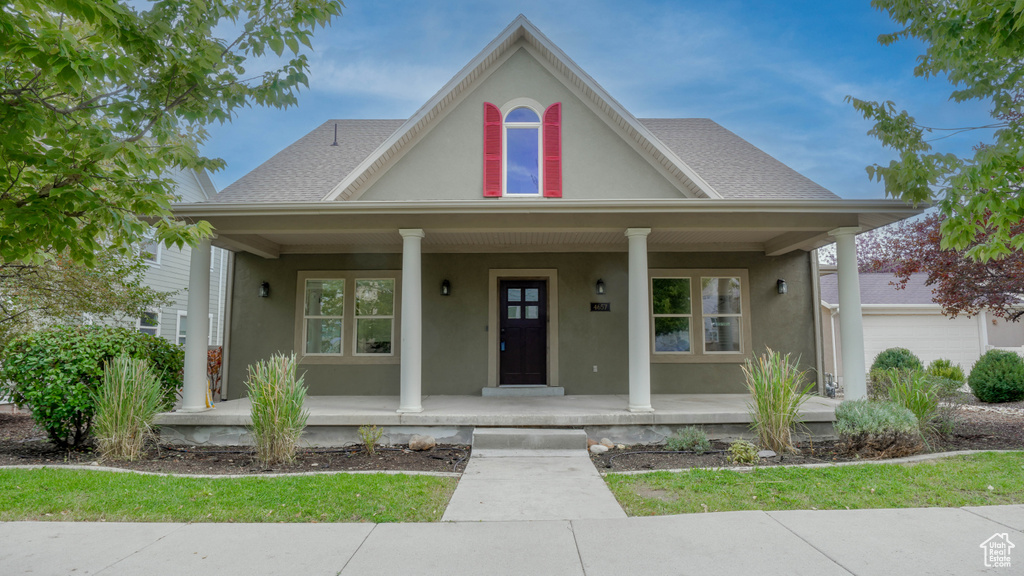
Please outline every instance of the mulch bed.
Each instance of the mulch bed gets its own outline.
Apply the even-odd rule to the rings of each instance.
[[[428,451],[417,452],[401,447],[378,448],[377,455],[370,456],[361,446],[335,449],[301,449],[294,464],[269,468],[259,464],[249,447],[227,447],[205,448],[173,446],[152,446],[143,460],[131,463],[101,462],[90,446],[81,451],[59,450],[49,443],[28,414],[21,412],[0,412],[0,465],[51,464],[103,465],[150,472],[192,474],[261,474],[330,471],[408,471],[463,472],[470,454],[470,447],[462,445],[440,445]],[[1024,414],[965,409],[961,411],[953,435],[931,444],[931,452],[966,450],[1024,450]],[[698,467],[742,467],[730,463],[724,453],[690,454],[674,452],[666,453],[658,446],[636,445],[590,457],[599,471],[606,472],[675,469]],[[800,453],[760,459],[761,466],[857,461],[836,440],[799,443]],[[713,441],[712,450],[725,451],[729,444]],[[997,405],[1001,408],[1017,408],[1021,406]]]
[[[953,434],[940,440],[932,442],[927,452],[939,452],[969,450],[1024,450],[1024,416],[1017,414],[1003,414],[994,412],[962,410],[959,415]],[[592,455],[591,459],[599,471],[606,472],[681,469],[697,467],[744,468],[745,466],[731,463],[724,452],[728,447],[727,443],[713,441],[711,451],[722,451],[718,453],[694,454],[662,451],[657,447],[643,445],[629,446],[622,450],[614,449],[600,455]],[[780,455],[760,460],[759,466],[767,466],[864,461],[847,453],[839,441],[828,440],[822,441],[797,443],[800,453]]]
[[[90,445],[80,451],[59,450],[47,441],[44,433],[36,427],[29,414],[16,413],[0,413],[0,465],[59,464],[97,465],[160,473],[226,475],[231,474],[269,474],[334,471],[403,471],[460,472],[464,470],[470,454],[470,446],[452,445],[439,445],[430,450],[414,451],[399,447],[378,447],[375,455],[368,455],[362,446],[331,449],[300,449],[294,464],[269,467],[259,465],[250,447],[227,447],[205,448],[174,446],[151,446],[144,459],[134,462],[102,462]]]

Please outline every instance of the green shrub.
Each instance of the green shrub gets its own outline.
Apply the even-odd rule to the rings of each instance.
[[[868,457],[897,457],[917,453],[924,447],[917,418],[911,410],[892,402],[881,402],[864,399],[843,401],[836,409],[835,431],[842,441],[848,451]]]
[[[871,371],[895,369],[902,370],[918,370],[923,368],[921,361],[914,353],[905,348],[896,347],[887,349],[879,353],[875,358],[871,367]]]
[[[702,454],[710,450],[711,444],[705,431],[699,427],[692,426],[679,429],[666,439],[666,446],[669,450],[678,451],[691,451],[697,454]]]
[[[94,395],[101,385],[105,363],[115,356],[122,355],[138,359],[146,359],[158,375],[163,401],[172,404],[182,384],[183,348],[160,338],[144,334],[132,329],[104,326],[60,326],[27,334],[14,340],[5,348],[0,380],[16,405],[29,407],[35,420],[46,432],[50,440],[62,448],[78,447],[87,440],[95,412]]]
[[[962,368],[958,365],[953,364],[950,360],[944,359],[937,359],[928,365],[927,372],[930,376],[958,381],[962,384],[965,380],[965,375]]]
[[[983,402],[995,403],[1016,401],[1024,399],[1024,360],[1017,353],[1001,350],[989,350],[977,361],[972,369],[968,379],[968,383],[975,396]]]
[[[309,413],[302,408],[306,393],[302,377],[296,378],[296,355],[275,354],[268,359],[249,367],[249,377],[247,382],[248,394],[251,405],[251,432],[255,440],[258,460],[266,465],[271,465],[293,461],[297,443],[305,427]]]
[[[755,465],[759,460],[757,447],[748,441],[740,439],[731,443],[727,452],[729,460],[734,463],[748,465]]]
[[[152,421],[156,414],[168,407],[163,394],[160,381],[150,368],[148,360],[117,356],[106,363],[102,386],[94,395],[95,413],[93,429],[102,459],[134,461],[142,455],[146,439],[152,434]]]
[[[743,368],[747,387],[751,394],[752,400],[748,407],[752,418],[751,426],[757,433],[761,445],[778,453],[793,451],[792,432],[799,419],[799,411],[801,406],[807,399],[814,384],[805,381],[805,373],[798,370],[797,361],[791,361],[790,354],[782,355],[769,349],[754,361],[747,360]]]
[[[908,409],[892,402],[878,402],[866,400],[847,400],[839,404],[835,411],[836,421],[834,426],[836,434],[840,436],[853,436],[863,434],[883,434],[891,432],[909,433],[918,431],[919,426],[916,416]]]
[[[947,401],[957,399],[962,395],[961,390],[966,380],[966,378],[962,368],[945,359],[938,359],[929,364],[926,372],[935,387],[936,391],[940,398]]]

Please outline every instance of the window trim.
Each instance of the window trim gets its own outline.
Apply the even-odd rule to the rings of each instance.
[[[523,104],[512,107],[502,114],[502,169],[503,173],[502,186],[502,196],[510,198],[531,198],[543,196],[543,160],[544,156],[543,135],[543,112],[539,112],[531,106]],[[537,192],[523,193],[512,193],[508,191],[508,181],[510,173],[508,166],[508,159],[510,151],[508,140],[509,130],[528,130],[531,129],[536,130],[537,138]],[[528,109],[536,115],[538,119],[536,122],[509,122],[505,119],[511,112],[521,108]]]
[[[652,363],[741,363],[748,359],[753,358],[752,349],[751,311],[749,274],[747,269],[648,269],[648,285],[650,329],[650,357]],[[656,278],[689,278],[691,299],[690,352],[655,352],[655,333],[653,303],[653,283]],[[704,329],[704,320],[701,279],[739,277],[741,285],[741,314],[713,315],[715,317],[728,316],[741,318],[740,352],[716,351],[706,351],[703,333]],[[700,330],[701,336],[697,338],[693,337],[696,330]]]
[[[374,276],[372,277],[353,277],[353,298],[352,335],[352,344],[353,356],[358,357],[372,357],[374,358],[394,356],[396,348],[395,329],[395,318],[400,302],[393,300],[392,305],[392,315],[372,315],[362,316],[358,315],[355,306],[355,300],[357,297],[355,288],[358,281],[365,281],[392,280],[395,284],[393,292],[393,299],[397,298],[398,283],[395,278],[389,277]],[[383,319],[391,320],[391,350],[388,354],[376,353],[364,353],[358,352],[358,321],[362,319],[370,320]]]
[[[181,328],[183,324],[183,319],[187,317],[187,310],[178,310],[176,316],[176,324],[175,337],[173,342],[178,345],[184,345],[184,342],[180,342],[181,336],[182,338]],[[208,347],[212,345],[213,323],[213,315],[211,312],[209,315],[208,330],[208,341],[207,345]]]
[[[161,266],[162,247],[163,243],[156,240],[155,232],[151,230],[145,234],[146,241],[139,246],[139,256],[146,265],[151,267],[158,268]],[[150,244],[155,244],[155,251],[146,251],[145,248]],[[143,252],[153,254],[153,258],[151,259],[145,257]]]
[[[398,364],[400,360],[400,339],[395,335],[400,335],[401,319],[401,270],[306,270],[297,272],[294,332],[294,351],[300,362],[307,364]],[[390,354],[355,354],[355,318],[355,283],[356,279],[393,279],[395,283],[392,329],[392,349]],[[341,354],[309,354],[305,352],[305,284],[307,280],[345,280],[345,300],[343,308]],[[344,334],[351,330],[352,338],[345,338]]]
[[[147,309],[143,314],[150,313],[156,314],[156,325],[151,327],[146,327],[155,329],[155,333],[154,336],[161,337],[162,317],[162,312],[157,309]],[[141,322],[142,318],[141,316],[136,319],[136,331],[148,334],[148,332],[143,332]]]
[[[501,115],[502,161],[502,169],[501,190],[503,198],[524,198],[531,199],[544,196],[544,183],[543,172],[544,166],[543,125],[545,107],[532,98],[519,97],[508,101],[498,109]],[[537,123],[511,122],[512,129],[536,128],[538,137],[538,184],[536,193],[511,193],[507,192],[508,168],[508,151],[507,134],[510,124],[506,120],[509,113],[518,108],[528,108],[538,117]]]

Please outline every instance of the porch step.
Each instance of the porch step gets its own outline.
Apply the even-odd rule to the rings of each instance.
[[[515,450],[587,450],[587,436],[585,431],[581,429],[542,429],[520,428],[479,428],[474,428],[472,445],[473,451],[502,449]]]
[[[481,396],[488,397],[522,397],[545,396],[564,396],[564,387],[558,387],[542,385],[522,385],[519,386],[484,387],[481,391]]]

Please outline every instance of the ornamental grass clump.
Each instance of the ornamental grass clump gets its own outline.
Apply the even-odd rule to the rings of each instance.
[[[134,359],[122,354],[105,362],[102,385],[92,396],[95,409],[93,432],[102,459],[135,461],[142,456],[146,441],[153,434],[152,421],[157,414],[168,407],[161,382],[146,359]]]
[[[911,410],[893,402],[875,401],[863,399],[843,401],[835,410],[836,420],[834,429],[848,452],[871,458],[886,458],[906,456],[919,452],[924,448],[917,418]]]
[[[751,401],[748,405],[752,419],[751,427],[757,434],[760,445],[781,454],[795,451],[792,438],[793,429],[799,422],[799,412],[802,405],[807,399],[814,384],[806,382],[805,373],[797,368],[798,361],[791,361],[790,354],[782,355],[768,348],[766,353],[754,360],[747,360],[743,368],[747,387],[752,397]]]
[[[296,378],[296,360],[294,355],[276,354],[249,367],[248,392],[251,405],[251,424],[250,431],[255,440],[258,460],[266,465],[293,462],[297,445],[308,418],[308,411],[302,410],[306,391],[302,377]]]
[[[940,405],[940,399],[933,381],[921,370],[904,371],[890,368],[887,372],[887,380],[889,381],[888,394],[889,401],[908,409],[913,413],[917,420],[920,431],[925,438],[940,433],[940,427],[937,418]]]

